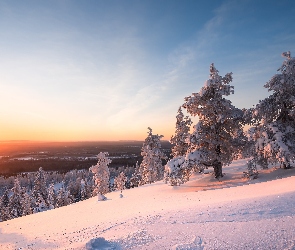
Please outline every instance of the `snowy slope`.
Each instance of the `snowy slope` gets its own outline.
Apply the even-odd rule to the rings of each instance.
[[[172,187],[160,182],[133,189],[123,191],[124,198],[119,198],[119,191],[107,194],[108,201],[99,202],[94,198],[64,207],[0,223],[0,249],[173,249],[177,250],[196,249],[295,249],[295,169],[284,170],[280,169],[261,170],[259,179],[250,181],[244,178],[242,172],[246,169],[244,160],[239,160],[224,169],[226,175],[221,182],[214,179],[211,174],[196,175],[187,183],[179,187]]]

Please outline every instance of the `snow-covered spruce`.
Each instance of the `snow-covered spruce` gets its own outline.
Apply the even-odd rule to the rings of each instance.
[[[5,221],[11,219],[10,213],[9,210],[9,196],[8,192],[9,193],[8,189],[5,189],[4,193],[1,198],[0,201],[0,221]]]
[[[124,172],[121,172],[116,178],[115,176],[114,183],[116,190],[120,190],[121,191],[120,196],[121,199],[123,197],[122,192],[123,189],[125,189],[125,185],[127,181],[127,177],[125,176]]]
[[[109,192],[109,184],[110,174],[108,166],[111,162],[111,161],[108,157],[108,152],[100,152],[97,156],[98,161],[96,165],[89,168],[90,171],[94,174],[93,179],[94,177],[94,186],[95,184],[94,192],[93,196],[96,195],[98,196],[98,200],[104,200],[107,198],[103,195]]]
[[[231,163],[235,155],[241,150],[246,141],[243,131],[243,111],[233,106],[230,101],[222,97],[235,93],[232,86],[228,84],[232,81],[232,73],[228,73],[223,77],[218,74],[218,70],[211,63],[210,70],[210,77],[198,93],[194,93],[190,96],[185,98],[185,102],[182,106],[186,109],[189,114],[193,116],[198,116],[199,122],[192,128],[194,129],[188,140],[188,150],[184,158],[173,159],[166,165],[165,169],[166,180],[172,185],[180,184],[188,180],[190,175],[190,171],[197,169],[201,170],[210,166],[214,167],[214,173],[216,178],[223,177],[222,166]],[[177,164],[181,161],[181,164]]]
[[[187,151],[189,146],[187,140],[189,136],[190,127],[192,123],[191,118],[190,120],[189,116],[184,116],[184,115],[180,106],[176,117],[175,135],[171,137],[170,143],[173,145],[171,154],[174,157],[176,157],[185,155]]]
[[[141,173],[141,185],[154,182],[163,178],[164,172],[164,168],[162,164],[162,159],[166,159],[167,158],[163,152],[161,148],[161,144],[160,139],[164,136],[162,135],[156,135],[152,134],[152,129],[148,128],[149,132],[147,137],[145,140],[141,150],[141,155],[143,156],[143,160],[140,166],[139,172]]]
[[[248,132],[249,139],[254,141],[254,147],[255,155],[258,159],[265,158],[268,164],[271,163],[281,163],[285,169],[286,168],[290,167],[290,162],[295,161],[295,57],[292,58],[290,52],[285,52],[281,55],[286,58],[282,65],[278,70],[280,72],[272,77],[271,80],[263,86],[273,93],[270,96],[259,102],[256,107],[248,111],[250,115],[251,127]]]
[[[47,173],[40,167],[37,173],[34,181],[34,185],[32,193],[33,205],[33,209],[34,213],[44,211],[48,209],[49,209],[48,196],[48,191],[46,183],[47,179]]]
[[[131,177],[129,181],[130,182],[130,186],[131,188],[138,187],[141,181],[140,165],[138,164],[138,160],[136,163],[134,172]]]
[[[62,183],[62,187],[58,190],[56,201],[56,207],[59,207],[66,206],[72,203],[72,199],[70,194],[66,188],[65,189],[64,183]]]
[[[16,178],[14,183],[14,187],[12,189],[12,194],[9,198],[9,210],[10,218],[16,218],[22,216],[23,212],[22,197],[21,189],[20,184],[17,178]]]

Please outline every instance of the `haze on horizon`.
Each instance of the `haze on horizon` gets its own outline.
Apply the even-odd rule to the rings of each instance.
[[[230,0],[216,1],[155,1],[118,0],[102,1],[61,1],[5,0],[0,2],[0,140],[77,141],[143,140],[147,134],[147,127],[151,127],[156,134],[163,134],[165,139],[169,139],[174,132],[177,111],[184,98],[194,92],[198,92],[209,75],[209,66],[213,62],[222,75],[233,71],[233,83],[236,92],[230,98],[234,105],[240,108],[249,108],[270,94],[262,87],[277,71],[284,59],[280,56],[283,51],[291,51],[291,55],[295,56],[295,2],[291,0],[277,1],[258,1],[253,0],[237,1]]]

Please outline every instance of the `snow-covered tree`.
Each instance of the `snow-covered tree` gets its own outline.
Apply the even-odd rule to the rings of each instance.
[[[183,106],[191,116],[198,116],[199,120],[197,124],[193,126],[193,131],[188,140],[189,147],[186,155],[172,160],[166,165],[166,180],[171,178],[170,185],[180,184],[188,180],[191,171],[189,170],[196,168],[200,170],[210,166],[214,167],[214,173],[216,178],[223,177],[222,166],[231,163],[236,153],[243,145],[245,141],[245,137],[243,131],[243,111],[233,106],[230,100],[225,99],[223,96],[227,96],[233,93],[233,87],[228,83],[232,82],[232,73],[228,73],[224,77],[220,76],[217,69],[211,63],[210,70],[210,77],[198,93],[194,93],[190,96],[185,98],[185,102]]]
[[[43,198],[43,196],[39,193],[37,193],[37,198],[34,198],[34,205],[33,212],[36,213],[45,211],[49,209],[48,205]]]
[[[143,146],[141,150],[141,155],[143,156],[143,160],[141,164],[140,165],[140,171],[142,179],[141,180],[141,184],[151,183],[158,180],[162,179],[163,177],[164,168],[162,164],[162,159],[166,159],[167,158],[163,152],[161,146],[161,141],[160,141],[163,136],[158,134],[156,135],[152,134],[152,129],[148,128],[149,132],[147,137],[144,142]]]
[[[55,190],[54,185],[52,182],[49,186],[48,193],[47,202],[48,200],[48,208],[50,209],[54,209],[56,206],[56,202],[57,196]]]
[[[270,81],[265,84],[264,87],[271,91],[271,95],[258,103],[255,108],[248,111],[251,115],[251,123],[253,126],[249,131],[249,138],[255,142],[255,154],[259,159],[262,158],[266,159],[268,163],[282,163],[285,168],[290,166],[290,162],[295,160],[295,58],[292,58],[290,52],[285,52],[281,55],[286,58],[282,66],[278,69],[279,73],[273,76]]]
[[[80,185],[81,189],[80,187],[80,192],[81,200],[84,200],[88,198],[87,188],[87,184],[84,179],[81,179]]]
[[[165,167],[164,175],[164,179],[165,183],[169,183],[172,186],[176,186],[184,183],[188,181],[193,171],[193,170],[190,165],[186,162],[186,157],[184,156],[178,156],[173,158],[168,161]]]
[[[140,185],[141,179],[140,166],[137,161],[136,164],[134,172],[131,177],[130,180],[130,187],[132,188],[137,187]]]
[[[94,191],[94,195],[98,195],[98,199],[100,200],[104,200],[106,199],[104,195],[105,194],[110,191],[109,190],[109,186],[110,174],[108,166],[111,162],[111,161],[108,157],[108,152],[100,152],[97,156],[98,161],[96,165],[89,168],[90,171],[94,174],[93,179],[94,177],[94,184],[95,186]]]
[[[121,172],[114,180],[114,184],[116,189],[121,191],[122,194],[122,190],[125,189],[125,185],[127,181],[127,178],[124,173],[125,172]]]
[[[32,214],[33,210],[32,212],[31,203],[31,198],[27,192],[28,191],[24,188],[22,188],[22,197],[21,199],[23,211],[22,209],[22,216],[24,216]]]
[[[64,186],[64,184],[62,184],[62,186],[58,191],[56,201],[56,207],[59,207],[66,206],[72,203],[72,199],[70,195],[69,190],[68,192]]]
[[[191,119],[187,116],[184,116],[184,115],[180,106],[176,117],[177,121],[176,122],[176,126],[175,135],[171,137],[170,144],[174,145],[171,150],[172,152],[172,156],[175,157],[181,156],[185,155],[187,151],[189,146],[187,140],[189,136],[190,127],[192,123]]]
[[[46,182],[47,177],[47,173],[40,167],[35,177],[33,190],[32,192],[32,196],[35,201],[36,205],[36,211],[40,210],[40,206],[42,206],[43,207],[43,203],[44,203],[44,209],[48,208],[48,200],[47,202],[48,192]],[[43,212],[43,208],[42,207],[42,210]]]
[[[5,189],[4,193],[1,198],[0,201],[0,222],[1,220],[4,221],[9,220],[11,218],[9,208],[9,196],[8,192],[9,193],[8,189]]]
[[[10,217],[12,218],[16,218],[22,216],[23,212],[22,197],[21,191],[22,192],[20,184],[18,179],[16,177],[15,179],[14,186],[12,189],[12,194],[9,199],[9,207]]]
[[[77,202],[81,200],[81,179],[79,176],[77,179],[77,177],[74,179],[69,181],[67,188],[71,195],[74,199],[75,202]]]

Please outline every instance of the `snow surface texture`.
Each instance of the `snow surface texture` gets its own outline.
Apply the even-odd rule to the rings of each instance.
[[[192,250],[219,249],[295,249],[295,169],[273,169],[260,170],[259,178],[251,181],[243,177],[243,171],[246,171],[246,160],[239,160],[224,168],[225,177],[219,182],[210,174],[196,174],[184,185],[172,187],[160,182],[155,183],[132,189],[123,191],[124,198],[119,197],[120,191],[106,194],[107,201],[98,201],[96,197],[64,207],[6,221],[0,223],[0,249],[86,249],[90,250],[99,249],[155,249]]]

